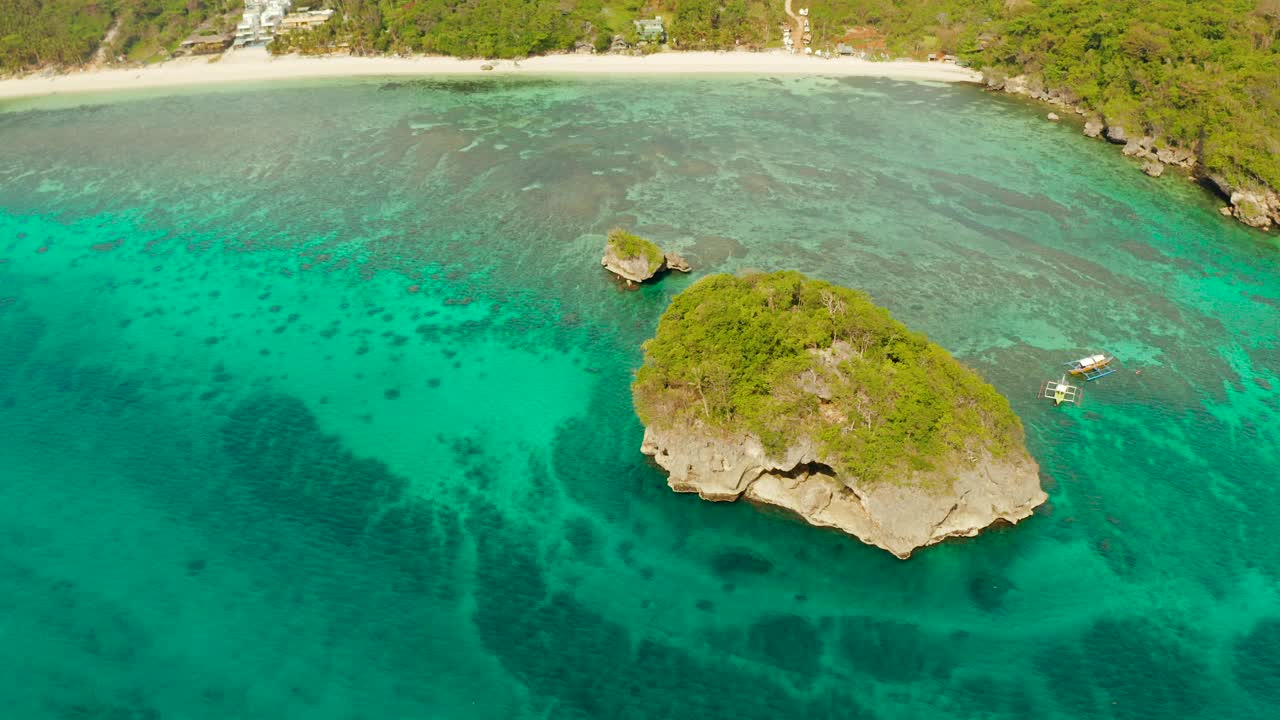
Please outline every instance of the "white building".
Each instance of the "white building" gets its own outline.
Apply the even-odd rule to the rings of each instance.
[[[282,20],[291,6],[291,0],[245,0],[245,7],[241,21],[237,24],[233,43],[233,47],[262,47],[269,43],[282,24]]]

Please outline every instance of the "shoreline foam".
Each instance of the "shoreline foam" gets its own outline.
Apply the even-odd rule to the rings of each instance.
[[[939,82],[981,82],[980,73],[951,64],[904,61],[875,62],[850,58],[823,59],[777,52],[670,52],[644,56],[586,55],[547,55],[516,61],[466,60],[452,57],[426,56],[408,58],[335,56],[315,57],[288,56],[272,57],[263,50],[236,50],[222,56],[181,58],[145,68],[84,70],[58,74],[36,74],[0,80],[0,100],[79,93],[192,87],[263,81],[370,77],[468,75],[529,76],[564,75],[704,75],[711,74],[852,76]]]

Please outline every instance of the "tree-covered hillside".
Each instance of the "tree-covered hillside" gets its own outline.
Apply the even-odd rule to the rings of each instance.
[[[119,22],[104,52],[104,57],[113,59],[121,55],[133,61],[161,59],[202,22],[210,21],[234,24],[234,19],[242,5],[242,0],[0,0],[0,74],[49,66],[78,66],[89,62],[107,37],[109,29]]]
[[[588,43],[603,51],[617,34],[632,42],[637,40],[632,20],[645,17],[663,16],[673,49],[764,48],[770,41],[780,45],[780,25],[785,19],[781,0],[329,0],[341,17],[312,33],[281,38],[273,49],[283,52],[320,50],[342,42],[358,52],[407,52],[447,54],[468,57],[516,57],[573,49],[577,43]]]

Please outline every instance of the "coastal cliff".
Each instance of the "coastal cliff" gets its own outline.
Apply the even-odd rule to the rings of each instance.
[[[813,525],[836,528],[904,559],[920,548],[949,538],[972,536],[997,523],[1019,523],[1048,498],[1039,485],[1038,466],[1024,448],[1022,426],[1001,395],[921,335],[911,332],[860,293],[786,272],[736,278],[724,275],[707,277],[679,295],[664,315],[633,386],[635,405],[646,428],[641,450],[667,471],[670,488],[714,501],[746,500],[785,508]]]
[[[939,473],[917,473],[896,482],[862,484],[824,464],[820,450],[808,439],[801,440],[780,457],[770,457],[758,439],[748,434],[727,437],[708,427],[646,428],[642,451],[669,473],[668,485],[677,492],[694,492],[707,501],[732,501],[741,498],[786,509],[814,526],[835,528],[906,560],[915,550],[953,537],[970,537],[999,522],[1014,524],[1030,516],[1048,497],[1039,485],[1037,464],[1023,450],[997,459],[988,454]]]
[[[1252,227],[1264,230],[1280,225],[1280,193],[1260,180],[1250,179],[1232,182],[1222,173],[1207,166],[1202,157],[1203,147],[1187,147],[1161,134],[1133,133],[1133,124],[1106,117],[1084,104],[1071,91],[1048,88],[1037,78],[1025,75],[1008,76],[987,69],[983,77],[987,88],[1035,100],[1070,111],[1085,118],[1083,133],[1086,137],[1102,139],[1121,148],[1123,154],[1141,162],[1140,170],[1153,177],[1161,177],[1166,167],[1175,167],[1184,171],[1207,188],[1216,192],[1230,204],[1222,207],[1222,213]]]

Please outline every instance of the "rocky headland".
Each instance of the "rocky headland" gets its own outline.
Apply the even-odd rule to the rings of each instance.
[[[1230,216],[1249,226],[1265,230],[1280,225],[1280,193],[1260,182],[1232,182],[1223,175],[1206,168],[1202,162],[1200,148],[1184,147],[1102,115],[1081,104],[1072,93],[1048,88],[1039,79],[1025,75],[1010,76],[989,72],[984,75],[985,86],[992,91],[1000,91],[1040,101],[1084,117],[1083,134],[1091,138],[1100,138],[1121,147],[1124,155],[1141,161],[1140,169],[1150,176],[1160,177],[1169,166],[1180,169],[1221,196],[1230,203],[1222,208],[1222,215]]]
[[[609,234],[601,261],[603,267],[629,284],[645,282],[669,270],[673,270],[687,273],[691,271],[691,267],[683,257],[674,253],[664,253],[655,243],[620,229],[614,229]]]
[[[997,523],[1018,523],[1048,498],[1039,485],[1038,467],[1024,447],[1022,425],[1001,395],[936,345],[897,322],[861,293],[786,272],[737,278],[721,274],[703,279],[677,296],[661,320],[632,389],[636,408],[646,428],[641,450],[668,472],[670,488],[715,501],[747,500],[785,508],[813,525],[836,528],[904,559],[919,548],[950,538],[972,536]]]

